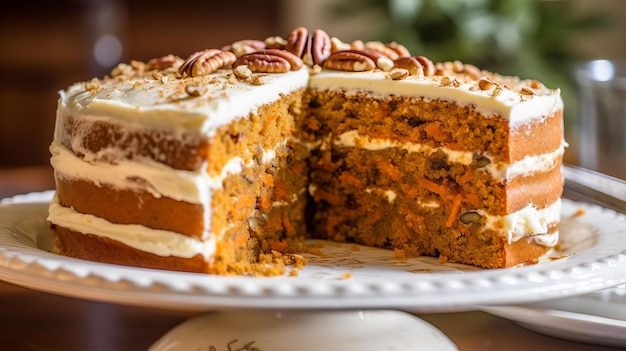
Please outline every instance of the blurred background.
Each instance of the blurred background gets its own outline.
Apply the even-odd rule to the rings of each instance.
[[[52,139],[58,91],[75,82],[106,74],[119,61],[126,62],[135,59],[144,61],[170,53],[185,57],[196,50],[221,46],[243,38],[263,39],[271,35],[285,36],[295,27],[321,28],[345,41],[357,39],[403,42],[414,55],[425,55],[435,61],[458,60],[502,73],[542,80],[548,87],[561,88],[566,104],[566,136],[570,144],[566,157],[567,162],[576,163],[577,113],[576,87],[571,69],[575,63],[596,58],[626,60],[626,0],[321,0],[215,1],[187,0],[183,2],[135,0],[76,0],[54,1],[32,0],[27,2],[12,2],[6,5],[0,16],[0,169],[46,166],[50,163],[48,147]]]

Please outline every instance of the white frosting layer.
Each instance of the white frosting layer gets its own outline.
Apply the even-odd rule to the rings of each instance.
[[[372,138],[368,136],[360,136],[356,130],[352,130],[339,135],[334,139],[333,144],[338,146],[363,148],[369,150],[382,150],[390,148],[399,148],[407,150],[409,152],[417,152],[430,154],[441,151],[448,155],[448,160],[451,162],[468,166],[473,160],[473,153],[448,149],[444,147],[432,147],[424,144],[408,143],[401,143],[390,139]],[[509,180],[521,175],[526,175],[540,172],[544,172],[557,166],[560,159],[564,153],[565,142],[559,148],[549,153],[531,156],[527,156],[523,159],[512,164],[497,162],[492,162],[481,169],[490,173],[495,179],[504,180]]]
[[[133,248],[161,256],[175,256],[185,258],[190,258],[200,254],[209,259],[215,254],[216,244],[214,237],[203,241],[171,231],[152,229],[144,226],[131,224],[127,225],[121,224],[115,224],[95,216],[76,212],[72,209],[61,206],[55,196],[50,205],[48,220],[54,223],[77,232],[92,234],[113,239]]]
[[[133,189],[147,191],[157,198],[164,196],[180,201],[196,204],[201,204],[209,198],[208,191],[216,186],[209,186],[221,180],[211,180],[200,171],[189,171],[177,170],[149,159],[143,159],[139,161],[120,160],[113,164],[106,162],[86,162],[75,155],[57,142],[53,142],[50,148],[52,156],[51,161],[52,166],[65,177],[80,179],[85,179],[99,186],[105,185],[119,189]]]
[[[538,244],[550,247],[556,245],[558,238],[558,234],[550,234],[540,235],[547,233],[550,225],[559,222],[561,209],[561,200],[559,199],[548,207],[540,209],[536,208],[532,203],[521,210],[504,216],[496,216],[490,215],[481,210],[476,211],[487,218],[487,222],[486,227],[496,230],[501,230],[507,233],[509,242],[516,242],[530,233],[542,233],[533,237]]]
[[[442,77],[436,76],[419,77],[415,76],[410,76],[402,80],[390,80],[388,73],[380,71],[356,72],[346,72],[326,70],[311,77],[310,84],[311,88],[322,90],[340,90],[345,91],[349,94],[364,93],[377,97],[400,96],[450,101],[462,106],[472,106],[477,112],[487,116],[496,115],[509,120],[509,125],[514,126],[526,123],[530,120],[548,116],[563,108],[563,102],[558,91],[544,91],[545,95],[522,95],[517,89],[513,90],[504,88],[501,94],[494,97],[492,93],[495,86],[487,90],[477,89],[477,81],[461,82],[459,86],[443,86],[441,82]]]
[[[182,80],[173,78],[166,80],[149,77],[122,81],[102,81],[99,89],[93,92],[86,91],[83,83],[78,83],[60,92],[59,110],[58,114],[66,114],[102,117],[160,128],[172,128],[181,127],[189,131],[197,131],[209,136],[213,136],[217,128],[239,118],[246,116],[263,105],[277,100],[281,95],[290,93],[307,85],[309,76],[307,68],[305,67],[297,71],[267,75],[267,84],[255,85],[229,78],[231,70],[221,70],[209,75]],[[207,90],[202,96],[192,97],[185,92],[186,85],[203,87]]]

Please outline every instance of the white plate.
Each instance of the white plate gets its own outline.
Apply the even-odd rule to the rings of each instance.
[[[485,311],[498,316],[509,319],[528,329],[547,335],[575,341],[614,347],[626,347],[626,286],[622,286],[606,289],[596,292],[579,296],[530,304],[511,306],[493,306],[481,308]]]
[[[598,207],[564,200],[560,248],[539,264],[505,269],[484,269],[458,264],[440,264],[436,258],[422,257],[402,261],[396,258],[391,251],[344,244],[323,243],[324,258],[309,256],[309,262],[297,277],[284,276],[269,278],[247,277],[228,277],[135,268],[78,260],[49,253],[51,234],[46,222],[47,206],[53,192],[25,194],[5,201],[0,207],[0,279],[29,288],[85,299],[148,307],[204,311],[229,308],[278,309],[398,309],[415,312],[439,312],[475,309],[479,305],[503,305],[529,303],[560,297],[569,297],[623,284],[626,280],[626,216]],[[587,213],[581,216],[573,216],[581,208]]]
[[[369,351],[392,350],[458,351],[456,345],[434,326],[410,314],[398,311],[347,311],[300,311],[274,312],[270,311],[240,312],[212,312],[189,319],[168,332],[150,347],[147,351],[228,350],[266,350],[281,351],[298,349],[298,351],[337,350],[350,350]]]

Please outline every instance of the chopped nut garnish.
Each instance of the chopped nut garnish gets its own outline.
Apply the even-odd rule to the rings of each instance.
[[[453,84],[453,83],[451,78],[447,76],[443,76],[441,79],[441,84],[444,86],[448,86]]]
[[[533,90],[529,88],[526,87],[522,87],[520,92],[521,92],[522,95],[533,95],[535,94]]]
[[[251,84],[256,85],[263,85],[268,83],[270,78],[268,74],[260,74],[254,76],[251,81]]]
[[[309,72],[311,75],[319,74],[322,70],[322,67],[319,65],[312,65],[314,66],[310,67]]]
[[[192,85],[189,85],[185,86],[185,92],[190,96],[191,96],[195,97],[203,95],[207,90],[207,86]]]
[[[503,89],[499,86],[498,86],[493,90],[491,95],[494,97],[499,96],[503,91]]]
[[[152,71],[152,74],[151,75],[153,79],[158,80],[162,78],[163,78],[163,74],[161,72],[157,71]]]
[[[409,76],[409,72],[407,69],[401,68],[395,68],[389,73],[390,77],[394,80],[401,80],[405,79]]]
[[[251,78],[252,76],[252,71],[249,69],[247,65],[243,65],[235,67],[233,71],[238,80],[247,80]]]
[[[488,78],[482,78],[478,81],[478,85],[481,90],[488,90],[492,88],[494,84],[494,82]]]
[[[85,90],[90,91],[97,90],[101,87],[100,82],[97,78],[94,78],[90,81],[85,83],[84,86]]]

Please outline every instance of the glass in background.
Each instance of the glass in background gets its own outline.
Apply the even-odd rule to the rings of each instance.
[[[626,179],[626,62],[614,62],[607,60],[594,60],[582,64],[576,68],[575,75],[578,91],[579,114],[578,121],[578,144],[575,149],[578,153],[578,162],[581,166],[620,178]]]

